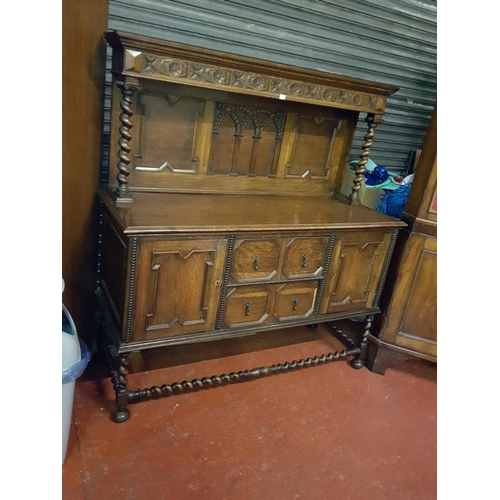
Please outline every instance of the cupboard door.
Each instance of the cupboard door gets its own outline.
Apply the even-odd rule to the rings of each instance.
[[[326,314],[349,310],[364,309],[372,306],[378,284],[389,247],[391,236],[391,231],[377,231],[363,230],[365,231],[337,232],[332,252],[330,268],[326,279],[324,295],[321,307],[321,313]]]
[[[220,297],[223,269],[227,247],[227,240],[211,240],[159,241],[142,243],[140,248],[139,267],[137,273],[137,310],[135,320],[135,332],[131,340],[155,339],[212,330],[215,326],[216,315]]]
[[[384,318],[384,324],[380,335],[383,340],[420,353],[432,356],[437,356],[437,238],[416,234],[411,234],[406,244],[404,255],[399,270],[398,277],[391,300],[391,304]]]

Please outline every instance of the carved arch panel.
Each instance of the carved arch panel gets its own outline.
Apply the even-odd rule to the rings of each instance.
[[[215,106],[215,112],[212,133],[212,142],[208,170],[209,174],[245,175],[250,177],[261,176],[275,176],[282,143],[286,113],[281,112],[217,102]]]

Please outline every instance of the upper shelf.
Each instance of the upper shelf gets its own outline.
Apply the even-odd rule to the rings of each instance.
[[[369,113],[380,113],[384,111],[387,97],[399,89],[394,86],[284,65],[270,62],[132,34],[116,31],[105,33],[106,39],[113,49],[113,72],[130,77],[171,82],[191,86],[310,104]]]
[[[375,128],[381,121],[387,97],[396,91],[396,87],[259,60],[121,32],[108,32],[104,36],[113,49],[112,70],[114,75],[111,114],[109,188],[114,191],[117,204],[132,204],[136,192],[205,193],[316,196],[339,195],[360,112],[366,112],[367,128],[350,195],[343,200],[352,204],[360,203],[357,194],[362,182]]]

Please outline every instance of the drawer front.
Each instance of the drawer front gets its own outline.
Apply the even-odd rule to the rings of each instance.
[[[285,243],[285,251],[283,265],[282,269],[283,273],[283,279],[292,279],[308,277],[321,276],[328,242],[328,238],[324,237],[306,238],[299,237],[287,239]]]
[[[276,278],[278,274],[281,245],[279,240],[274,238],[264,239],[250,239],[244,238],[235,240],[235,242],[230,275],[233,282],[238,282],[269,281]]]
[[[224,322],[225,326],[229,328],[256,325],[266,322],[270,315],[270,311],[273,294],[272,288],[265,285],[250,285],[252,286],[239,287],[231,289],[227,294],[225,307]]]
[[[318,287],[318,283],[314,281],[299,283],[290,283],[283,285],[277,290],[274,307],[274,317],[279,321],[283,321],[306,318],[313,314]]]

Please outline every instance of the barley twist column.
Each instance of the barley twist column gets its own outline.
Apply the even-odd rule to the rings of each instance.
[[[360,349],[359,353],[356,357],[351,360],[351,366],[356,369],[360,369],[364,366],[365,362],[366,346],[367,348],[368,339],[374,316],[370,315],[365,318],[364,330],[361,337],[359,344],[359,349]]]
[[[364,174],[370,153],[370,148],[373,143],[373,138],[375,134],[375,129],[378,124],[382,122],[382,115],[367,114],[366,121],[368,124],[368,130],[364,138],[364,142],[361,148],[362,150],[359,156],[360,160],[358,162],[353,181],[352,191],[350,196],[351,204],[356,205],[360,203],[358,195],[358,192],[364,179]]]
[[[128,367],[129,363],[128,357],[130,353],[125,353],[120,355],[119,361],[120,363],[118,371],[113,371],[111,378],[116,397],[116,408],[112,413],[111,417],[114,422],[119,423],[126,421],[129,417],[129,410],[126,408],[129,401],[127,386],[127,376],[129,373]]]
[[[116,198],[116,203],[132,203],[133,200],[128,187],[128,177],[130,173],[129,165],[131,161],[129,155],[132,149],[130,143],[132,139],[131,130],[133,126],[132,122],[133,110],[132,106],[133,102],[133,96],[135,92],[140,91],[141,85],[134,83],[127,83],[123,81],[119,81],[115,84],[121,90],[122,98],[120,102],[120,106],[122,111],[119,118],[121,124],[119,128],[120,137],[118,142],[120,147],[118,154],[119,160],[117,165],[118,169],[117,179],[118,185],[115,192]]]
[[[203,389],[208,389],[231,384],[244,382],[282,373],[321,365],[344,359],[349,356],[357,356],[360,350],[358,346],[340,351],[338,351],[298,360],[294,360],[290,362],[280,363],[227,374],[215,375],[208,377],[196,378],[190,381],[186,380],[143,389],[139,389],[135,391],[128,391],[128,403],[133,404],[198,390]]]

